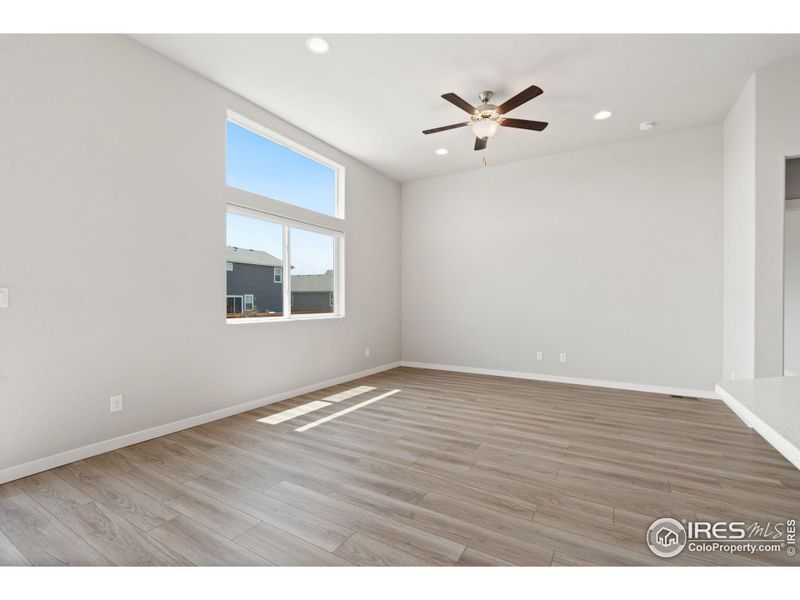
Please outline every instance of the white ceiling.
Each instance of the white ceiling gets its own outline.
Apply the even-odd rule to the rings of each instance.
[[[484,154],[489,165],[564,152],[723,120],[751,72],[800,54],[800,35],[577,35],[573,34],[489,35],[324,35],[332,47],[327,55],[314,55],[305,49],[305,35],[182,35],[135,35],[136,40],[218,83],[397,180],[404,181],[479,167]],[[476,105],[479,90],[495,90],[497,104],[531,84],[541,87],[545,94],[514,110],[509,116],[551,122],[543,133],[501,127],[484,153],[472,150],[474,138],[467,127],[424,137],[421,130],[466,120],[466,114],[439,97],[444,92],[454,92]],[[593,121],[592,115],[603,108],[615,113],[607,121]],[[659,124],[651,132],[640,132],[638,124],[651,119]],[[441,146],[450,150],[447,156],[436,156],[433,151]]]

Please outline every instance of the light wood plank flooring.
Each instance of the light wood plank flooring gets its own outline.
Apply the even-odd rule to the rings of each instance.
[[[745,426],[720,402],[613,390],[405,368],[399,368],[0,485],[0,565],[483,565],[800,564],[783,555],[682,554],[674,559],[657,559],[645,545],[645,531],[656,517],[774,521],[799,516],[800,472]],[[258,419],[361,386],[376,388],[273,426]],[[301,433],[294,429],[394,389],[402,391]]]

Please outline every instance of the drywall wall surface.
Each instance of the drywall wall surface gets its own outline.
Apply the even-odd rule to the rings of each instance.
[[[399,184],[125,36],[0,36],[0,286],[10,287],[10,307],[0,309],[0,469],[87,445],[398,361],[400,357],[399,304]],[[225,121],[229,108],[344,165],[347,171],[346,318],[229,326],[224,315],[226,202],[245,193],[225,186]],[[109,396],[124,394],[125,411],[109,414]]]
[[[783,262],[784,250],[783,243],[786,158],[800,155],[800,60],[791,60],[760,71],[756,75],[756,218],[755,291],[755,377],[781,376],[783,372],[783,299]]]
[[[755,336],[755,263],[756,119],[756,78],[752,76],[737,99],[724,123],[723,134],[724,176],[723,209],[723,379],[748,379],[754,377],[755,371],[754,342]]]
[[[656,136],[644,133],[639,140],[411,182],[402,184],[402,355],[404,361],[710,390],[721,375],[722,305],[722,127],[714,125]],[[515,133],[501,131],[493,142],[502,144],[502,135]],[[491,145],[486,158],[491,165]]]
[[[800,376],[800,210],[788,210],[785,215],[785,251],[784,266],[785,270],[784,289],[784,374],[794,376]]]

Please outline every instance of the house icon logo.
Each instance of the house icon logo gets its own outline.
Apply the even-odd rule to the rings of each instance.
[[[647,532],[647,543],[652,552],[656,555],[663,558],[670,558],[679,554],[685,547],[687,540],[687,536],[686,531],[682,523],[672,518],[661,518],[652,523]]]
[[[657,541],[662,545],[667,546],[671,546],[678,543],[678,534],[670,529],[663,527],[657,532],[656,537]]]

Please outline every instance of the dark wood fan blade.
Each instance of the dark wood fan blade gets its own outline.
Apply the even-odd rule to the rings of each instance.
[[[447,93],[442,95],[442,99],[443,98],[468,113],[472,115],[477,113],[477,109],[471,105],[454,93]]]
[[[504,114],[542,94],[543,92],[538,86],[532,85],[500,105],[495,111],[499,114]]]
[[[480,138],[476,138],[474,149],[476,151],[482,150],[486,148],[487,146],[488,141],[488,137]]]
[[[459,123],[426,130],[421,133],[425,134],[430,134],[448,130],[462,127],[467,126],[470,122],[466,122],[462,123]]]
[[[509,118],[505,118],[500,121],[500,125],[506,127],[518,128],[538,131],[542,131],[548,126],[548,122]]]

